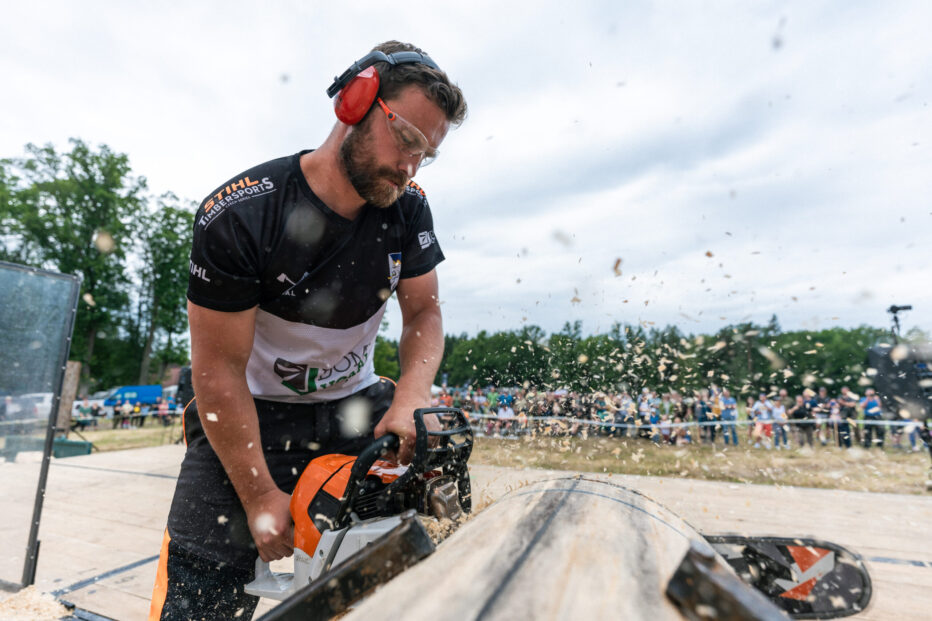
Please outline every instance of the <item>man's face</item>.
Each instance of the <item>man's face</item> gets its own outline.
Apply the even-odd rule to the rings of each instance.
[[[399,148],[386,115],[377,102],[361,123],[351,128],[340,147],[341,160],[350,182],[359,196],[371,204],[386,208],[400,198],[409,179],[414,176],[420,162],[419,158],[402,152]],[[450,127],[442,110],[429,100],[417,86],[404,88],[396,98],[385,101],[391,111],[418,129],[434,149],[438,148]]]

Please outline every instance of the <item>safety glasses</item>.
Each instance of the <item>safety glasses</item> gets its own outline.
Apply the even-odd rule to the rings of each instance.
[[[394,139],[399,150],[407,156],[419,158],[419,167],[427,166],[437,157],[438,151],[432,147],[426,137],[418,128],[390,109],[380,97],[376,99],[385,114],[388,127]]]

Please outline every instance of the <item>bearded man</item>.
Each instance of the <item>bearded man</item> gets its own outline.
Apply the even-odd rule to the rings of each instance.
[[[412,45],[389,41],[349,67],[329,88],[338,120],[321,147],[261,164],[222,184],[203,201],[196,216],[187,295],[195,397],[183,414],[187,447],[167,525],[149,619],[250,619],[258,599],[243,592],[243,585],[252,580],[256,555],[269,562],[291,555],[294,546],[289,497],[304,467],[316,456],[335,453],[356,455],[377,437],[393,432],[401,439],[397,459],[407,464],[414,448],[413,410],[430,405],[430,387],[442,357],[443,337],[435,266],[443,260],[424,191],[411,181],[419,167],[433,160],[449,128],[464,121],[467,107],[461,91],[425,53]],[[396,384],[374,373],[373,349],[386,305],[396,291],[403,319],[400,347],[401,376]]]

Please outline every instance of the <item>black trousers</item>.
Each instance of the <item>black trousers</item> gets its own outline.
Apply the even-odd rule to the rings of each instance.
[[[876,444],[881,448],[883,448],[885,436],[885,430],[883,425],[864,425],[863,435],[864,433],[863,446],[866,448],[871,448],[874,444],[873,437],[876,437]],[[865,418],[865,421],[879,421],[882,419],[878,417],[876,418]]]
[[[168,519],[167,532],[169,543],[163,550],[166,575],[160,574],[155,592],[166,594],[159,618],[164,620],[187,619],[233,619],[231,613],[243,609],[236,619],[249,620],[258,600],[242,592],[242,585],[252,580],[257,552],[249,530],[245,512],[219,460],[207,440],[197,414],[196,400],[186,408],[183,421],[187,446]],[[256,400],[263,451],[272,476],[279,488],[290,495],[307,464],[316,457],[328,454],[357,455],[374,440],[373,429],[390,406],[394,391],[393,383],[385,379],[345,399],[325,403],[297,404]],[[366,399],[371,413],[368,422],[345,421],[343,405],[352,398]],[[192,572],[198,574],[197,580],[191,577]]]
[[[165,562],[165,580],[164,603],[158,609],[158,602],[154,605],[150,620],[159,619],[163,621],[202,621],[243,619],[250,620],[260,599],[245,593],[243,586],[254,579],[254,569],[247,570],[208,560],[191,553],[173,541],[169,541],[167,558],[159,560]]]

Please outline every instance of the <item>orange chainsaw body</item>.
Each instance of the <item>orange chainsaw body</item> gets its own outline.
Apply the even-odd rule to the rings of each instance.
[[[307,466],[299,479],[291,498],[290,509],[295,526],[294,545],[310,556],[314,554],[321,536],[322,530],[333,527],[332,521],[341,500],[345,494],[353,465],[357,458],[353,456],[333,454],[315,458]],[[376,460],[368,472],[368,477],[378,477],[383,485],[391,483],[407,470],[407,466],[384,460]]]

